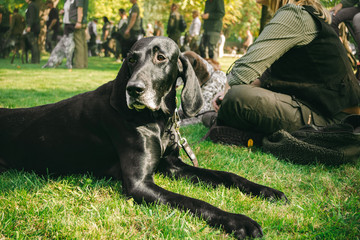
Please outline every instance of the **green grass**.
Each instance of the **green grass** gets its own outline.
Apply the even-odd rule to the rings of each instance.
[[[158,175],[154,176],[156,183],[169,190],[206,201],[224,210],[244,214],[259,222],[263,228],[266,239],[359,239],[360,233],[360,163],[331,167],[316,164],[304,166],[292,164],[262,152],[261,149],[249,149],[206,142],[197,143],[208,129],[200,125],[181,128],[182,136],[186,137],[193,146],[201,167],[233,172],[248,179],[283,191],[290,200],[289,204],[273,203],[260,198],[252,197],[243,194],[236,189],[221,187],[214,189],[204,184],[193,185],[187,180],[175,180]],[[163,205],[136,204],[122,196],[121,183],[102,179],[95,179],[91,175],[73,176],[65,176],[57,178],[42,177],[35,174],[16,171],[9,171],[0,175],[0,239],[192,239],[232,239],[231,235],[225,234],[221,229],[209,227],[204,221],[186,212],[175,210]],[[41,69],[41,65],[9,64],[9,59],[0,59],[0,107],[26,107],[55,102],[82,92],[95,89],[102,84],[115,78],[120,65],[107,58],[89,58],[89,69],[68,71],[64,66],[57,69]],[[234,59],[221,59],[222,69],[226,70]],[[182,157],[186,162],[190,163],[183,152]]]

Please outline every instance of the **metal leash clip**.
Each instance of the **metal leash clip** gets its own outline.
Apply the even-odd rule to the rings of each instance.
[[[182,137],[179,130],[180,130],[180,117],[178,113],[178,109],[176,107],[173,120],[175,125],[175,130],[178,136],[178,140],[177,143],[179,147],[183,148],[185,152],[189,158],[192,162],[195,167],[199,167],[198,162],[196,156],[192,150],[186,139],[187,138]]]

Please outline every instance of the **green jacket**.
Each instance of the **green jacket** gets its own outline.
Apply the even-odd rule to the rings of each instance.
[[[21,35],[23,33],[25,26],[25,21],[23,16],[18,13],[14,13],[13,18],[12,16],[12,21],[10,29],[11,29],[11,35]]]
[[[83,9],[83,15],[82,22],[80,23],[84,24],[87,23],[87,19],[88,7],[89,1],[87,0],[75,0],[70,6],[70,10],[69,14],[70,22],[75,23],[77,22],[77,9],[78,7],[82,7]]]
[[[170,15],[168,21],[167,30],[167,34],[170,35],[181,35],[181,31],[179,29],[180,17],[180,13],[177,11],[170,13]]]
[[[141,24],[140,9],[137,3],[135,3],[131,8],[129,12],[128,23],[129,24],[131,20],[132,15],[133,13],[137,13],[137,17],[135,22],[131,30],[136,31],[140,31],[141,29]]]
[[[225,14],[224,0],[207,0],[205,4],[205,8],[204,13],[209,13],[209,18],[205,20],[204,19],[204,23],[203,28],[205,32],[218,32],[220,33],[222,29],[222,20]]]
[[[39,9],[38,5],[34,2],[31,2],[28,6],[26,13],[26,25],[31,28],[31,32],[38,34],[40,33],[40,24]]]

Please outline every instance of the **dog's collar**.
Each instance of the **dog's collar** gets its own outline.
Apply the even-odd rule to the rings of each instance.
[[[196,156],[192,150],[186,139],[187,138],[182,137],[179,130],[180,130],[180,124],[181,120],[178,111],[178,109],[176,108],[172,117],[172,123],[174,127],[175,131],[178,136],[177,144],[181,149],[182,147],[189,158],[192,162],[195,167],[199,167],[198,162]]]

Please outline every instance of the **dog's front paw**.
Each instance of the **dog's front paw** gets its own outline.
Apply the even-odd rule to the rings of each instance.
[[[255,238],[259,238],[263,236],[262,228],[261,227],[257,222],[250,218],[244,215],[238,214],[230,214],[225,220],[223,224],[224,229],[228,232],[234,234],[234,236],[238,239],[243,239],[247,237]]]
[[[282,200],[286,202],[290,202],[289,201],[283,192],[280,191],[272,188],[266,187],[265,187],[261,189],[260,194],[262,196],[267,199],[271,200],[272,201],[278,200]]]

